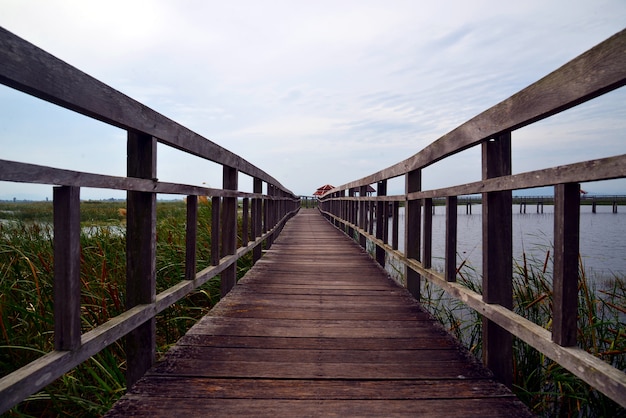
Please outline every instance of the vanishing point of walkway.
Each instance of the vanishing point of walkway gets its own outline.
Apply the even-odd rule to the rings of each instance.
[[[531,414],[508,389],[492,380],[489,373],[436,324],[407,291],[394,283],[359,246],[333,227],[315,210],[302,210],[286,226],[271,248],[227,296],[180,340],[175,347],[114,406],[108,416],[184,417],[201,416],[358,416],[525,417]]]

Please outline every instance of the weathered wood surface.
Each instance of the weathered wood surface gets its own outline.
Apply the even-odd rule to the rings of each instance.
[[[107,416],[348,416],[482,416],[530,416],[529,412],[509,390],[492,379],[491,374],[459,347],[457,342],[437,325],[407,291],[394,283],[358,245],[336,230],[314,210],[302,210],[287,225],[271,249],[217,306],[182,338],[176,346],[114,406]]]

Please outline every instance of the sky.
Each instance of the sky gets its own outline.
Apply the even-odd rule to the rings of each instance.
[[[425,1],[409,0],[228,1],[172,0],[0,0],[0,26],[242,157],[270,174],[297,195],[311,195],[321,184],[342,185],[404,160],[462,123],[503,100],[626,27],[626,0]],[[0,85],[0,158],[103,174],[125,176],[126,133]],[[626,89],[621,89],[587,104],[513,133],[513,173],[518,173],[563,164],[626,153]],[[158,145],[158,179],[166,181],[221,188],[221,167]],[[423,189],[443,187],[480,179],[480,150],[473,149],[423,170]],[[0,182],[0,199],[44,199],[52,196],[52,187]],[[626,194],[626,183],[622,180],[582,185],[592,194]],[[124,193],[109,190],[81,189],[82,199],[124,198]],[[389,194],[403,193],[403,179],[390,180]],[[240,176],[240,190],[252,192],[252,179]]]

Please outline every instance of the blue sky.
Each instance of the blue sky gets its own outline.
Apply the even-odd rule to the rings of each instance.
[[[296,194],[312,194],[319,185],[346,183],[403,160],[467,120],[523,88],[625,27],[626,0],[439,1],[431,2],[389,0],[331,1],[146,1],[0,0],[0,25],[45,50],[241,156],[270,173]],[[118,176],[125,173],[125,132],[0,86],[0,158]],[[513,133],[513,171],[521,172],[626,152],[626,91],[617,91],[576,109]],[[221,187],[221,168],[160,145],[158,149],[160,180]],[[445,163],[439,163],[424,170],[424,187],[431,188],[480,179],[479,150],[469,150]],[[0,183],[0,199],[14,198],[43,199],[52,195],[51,187]],[[591,193],[626,193],[625,181],[584,184]],[[82,190],[82,198],[124,197],[109,190]],[[252,181],[243,175],[239,184],[243,190],[252,190]],[[402,191],[401,180],[390,184],[390,193]]]

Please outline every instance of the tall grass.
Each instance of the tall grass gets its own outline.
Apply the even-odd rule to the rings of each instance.
[[[0,222],[0,374],[4,376],[53,349],[53,240],[51,202],[22,204],[0,204],[0,213],[6,220]],[[125,202],[82,202],[81,207],[81,319],[83,333],[125,311]],[[101,416],[125,390],[125,362],[121,342],[117,342],[11,410],[7,416]],[[157,210],[157,293],[179,282],[184,278],[186,209],[184,202],[158,202]],[[156,317],[158,353],[162,353],[174,343],[219,300],[220,292],[219,277],[216,277]],[[197,270],[210,266],[211,230],[211,203],[201,200],[198,211]],[[238,264],[240,277],[251,266],[251,258],[245,258]]]
[[[545,417],[626,417],[626,410],[524,342],[514,337],[514,391],[521,400],[528,405],[535,414]],[[579,275],[578,346],[619,369],[626,371],[626,278],[616,276],[603,281],[587,277],[581,261]],[[546,249],[544,259],[527,258],[526,253],[514,266],[513,284],[514,312],[551,331],[553,298],[550,250]],[[478,357],[482,355],[481,337],[482,317],[459,301],[448,298],[444,292],[427,282],[423,288],[425,305],[466,347]],[[479,277],[472,268],[462,264],[457,276],[459,283],[482,294]]]

